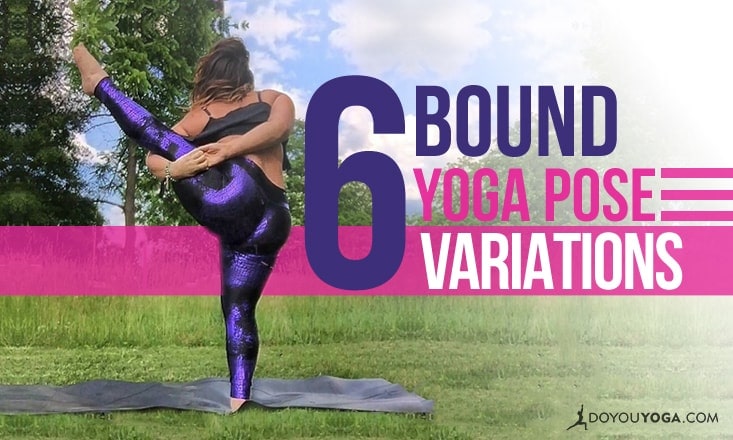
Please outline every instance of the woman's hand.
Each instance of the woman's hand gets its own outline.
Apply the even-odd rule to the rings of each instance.
[[[207,162],[210,167],[214,167],[227,160],[231,158],[230,152],[231,148],[230,142],[218,142],[216,143],[208,144],[201,147],[198,149],[204,152]]]
[[[194,176],[209,169],[211,165],[210,164],[205,153],[200,149],[195,149],[171,163],[169,168],[171,177],[177,180]]]

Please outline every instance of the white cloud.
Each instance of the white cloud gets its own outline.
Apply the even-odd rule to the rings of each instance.
[[[278,46],[289,39],[291,36],[296,35],[305,29],[305,24],[302,19],[296,17],[272,4],[258,7],[252,15],[246,18],[250,25],[251,35],[258,44],[265,46],[274,51],[278,50]]]
[[[318,43],[320,39],[319,33],[323,20],[319,20],[320,10],[313,8],[306,9],[299,7],[299,0],[273,0],[257,2],[248,2],[240,0],[232,0],[227,3],[227,14],[234,17],[234,21],[247,21],[249,29],[233,33],[245,39],[250,50],[252,61],[252,68],[256,76],[256,82],[259,88],[264,83],[266,87],[277,88],[267,85],[281,76],[286,71],[282,63],[300,58],[300,49],[303,43]]]
[[[269,53],[264,51],[254,50],[250,52],[250,61],[251,67],[256,77],[255,83],[257,84],[260,77],[281,73],[283,69],[279,62]]]
[[[278,49],[278,58],[282,60],[291,60],[297,58],[299,54],[298,50],[291,44],[281,44]]]
[[[84,133],[75,133],[72,141],[76,148],[75,154],[79,160],[86,164],[101,164],[106,162],[106,157],[104,153],[93,147],[89,144]]]
[[[485,25],[491,15],[489,7],[481,0],[458,0],[447,2],[440,0],[423,1],[413,0],[375,0],[367,2],[360,0],[342,0],[330,9],[329,16],[339,26],[329,36],[329,41],[332,46],[344,52],[347,59],[365,73],[375,75],[390,71],[411,75],[429,72],[444,77],[452,76],[474,61],[475,55],[491,41],[491,36]]]
[[[521,8],[515,11],[503,11],[504,19],[508,25],[506,29],[507,34],[502,35],[501,39],[519,45],[522,55],[528,58],[534,69],[541,73],[546,83],[561,84],[579,84],[586,83],[591,75],[586,65],[585,50],[588,44],[591,30],[590,21],[590,10],[594,5],[589,2],[574,0],[559,0],[552,2],[532,1],[522,4]]]
[[[239,20],[244,20],[248,22],[249,28],[243,35],[254,40],[259,45],[270,51],[279,59],[285,59],[290,56],[294,56],[294,50],[283,54],[282,49],[284,45],[292,46],[292,39],[308,39],[313,36],[318,24],[317,18],[320,12],[318,9],[309,9],[302,12],[295,7],[296,1],[273,0],[268,2],[258,2],[258,7],[252,8],[251,3],[240,1],[229,1],[227,13]]]
[[[125,224],[124,214],[121,208],[117,206],[105,205],[105,209],[103,210],[103,214],[105,219],[105,223],[110,226],[124,226]]]

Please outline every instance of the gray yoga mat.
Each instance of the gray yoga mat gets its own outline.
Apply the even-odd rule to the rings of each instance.
[[[0,385],[0,414],[41,414],[94,412],[99,413],[128,410],[140,410],[152,408],[166,408],[212,412],[222,414],[229,413],[229,380],[218,378],[208,378],[188,383],[140,383],[106,380],[98,380],[62,387],[39,385]],[[286,408],[291,407],[424,414],[433,413],[433,402],[407,391],[400,386],[381,379],[345,379],[328,376],[321,376],[313,378],[298,380],[254,379],[251,401],[261,406],[269,408]]]

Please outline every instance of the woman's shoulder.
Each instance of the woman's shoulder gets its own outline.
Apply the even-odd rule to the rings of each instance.
[[[260,100],[269,104],[273,104],[275,100],[279,97],[284,96],[288,97],[286,94],[278,90],[272,89],[264,89],[256,91],[257,95]]]
[[[192,107],[173,128],[174,131],[186,137],[193,137],[199,134],[205,127],[210,117],[205,109],[197,106],[198,107]]]
[[[236,111],[247,109],[253,109],[259,104],[266,104],[271,109],[281,108],[284,102],[287,106],[292,106],[292,101],[286,94],[280,91],[272,89],[262,89],[251,92],[244,99],[236,101],[215,101],[208,103],[204,109],[199,111],[200,114],[206,113],[206,119],[222,119]]]

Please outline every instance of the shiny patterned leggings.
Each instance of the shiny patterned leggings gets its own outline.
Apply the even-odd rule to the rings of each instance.
[[[277,254],[289,235],[291,220],[285,192],[270,181],[259,167],[247,158],[239,157],[225,162],[199,175],[173,183],[173,188],[185,209],[203,226],[217,235],[221,244],[222,289],[221,302],[226,328],[226,344],[232,397],[248,400],[259,349],[258,333],[255,317],[255,308],[265,284],[272,270]],[[125,133],[138,144],[153,153],[174,161],[194,149],[196,145],[167,128],[145,109],[119,91],[108,77],[99,82],[94,94],[106,107]]]

